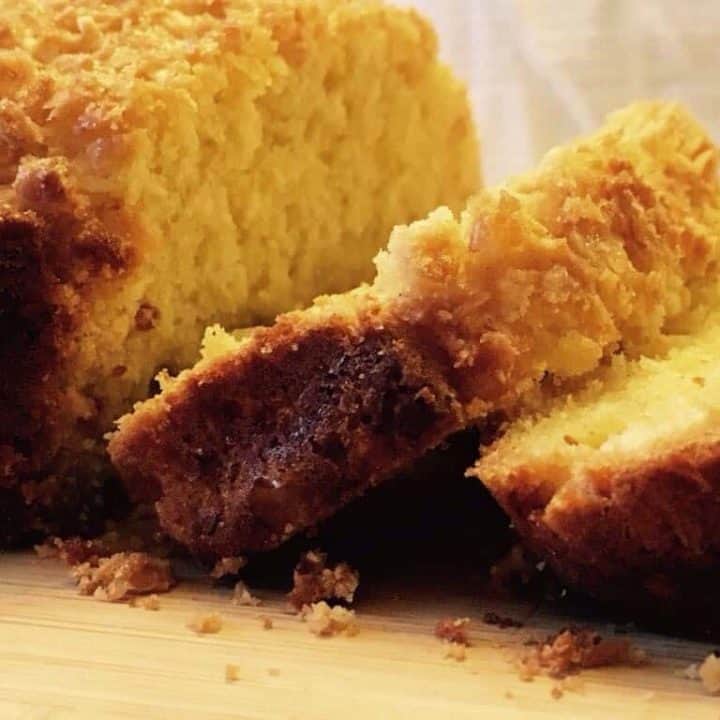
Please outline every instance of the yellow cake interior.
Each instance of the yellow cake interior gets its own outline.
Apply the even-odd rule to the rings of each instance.
[[[372,276],[371,259],[396,223],[415,219],[443,202],[458,209],[479,184],[477,148],[465,90],[437,59],[436,37],[419,15],[375,1],[309,0],[256,1],[134,0],[115,2],[48,0],[40,10],[32,0],[4,0],[0,60],[4,103],[15,103],[28,122],[29,154],[5,153],[2,171],[10,184],[32,174],[39,159],[60,168],[72,193],[106,227],[133,243],[135,263],[120,280],[96,281],[80,326],[65,349],[66,364],[61,370],[68,411],[62,426],[71,435],[75,418],[90,418],[103,428],[146,394],[149,380],[160,367],[179,368],[193,363],[204,328],[215,321],[234,328],[271,319],[278,312],[301,306],[320,293],[347,289]]]
[[[706,133],[686,111],[674,104],[639,102],[612,114],[597,133],[550,152],[533,172],[477,195],[460,217],[442,209],[425,220],[395,231],[376,261],[378,272],[373,289],[407,323],[421,324],[452,360],[453,372],[471,417],[499,410],[516,417],[518,412],[579,385],[619,353],[631,359],[662,356],[672,344],[674,335],[696,331],[718,300],[720,189],[717,180],[718,151]]]
[[[673,337],[672,347],[665,356],[656,358],[643,357],[633,362],[619,354],[579,391],[550,403],[541,413],[524,417],[512,423],[505,434],[479,463],[477,474],[493,488],[518,481],[515,474],[518,470],[532,474],[534,482],[541,480],[548,498],[571,485],[581,489],[583,481],[601,468],[620,471],[639,467],[671,452],[716,436],[720,413],[720,367],[716,361],[720,352],[720,316],[715,312],[702,328],[688,335]]]

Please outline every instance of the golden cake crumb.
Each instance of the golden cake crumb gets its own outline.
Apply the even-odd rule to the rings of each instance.
[[[273,621],[271,617],[267,615],[261,615],[257,617],[261,623],[263,630],[269,630],[273,628]]]
[[[238,581],[235,585],[233,591],[232,604],[240,606],[248,606],[255,607],[262,604],[262,600],[252,595],[250,591],[243,581]]]
[[[445,642],[445,658],[452,659],[458,662],[466,661],[467,653],[467,647],[466,643],[454,642]]]
[[[71,570],[72,576],[76,579],[80,593],[84,595],[90,595],[104,601],[117,602],[127,599],[132,596],[167,591],[175,584],[169,561],[153,557],[145,553],[127,553],[121,552],[108,557],[92,559],[75,565]]]
[[[223,623],[222,615],[212,612],[210,613],[202,613],[196,615],[187,622],[187,627],[198,634],[216,634],[222,629]]]
[[[225,667],[225,683],[232,683],[237,682],[240,678],[239,667],[236,665],[228,663]]]
[[[716,694],[720,693],[720,657],[714,652],[708,655],[700,665],[697,671],[698,676],[702,683],[705,690],[711,694]]]
[[[327,637],[343,634],[350,636],[356,635],[358,631],[355,612],[340,606],[330,607],[324,600],[303,607],[301,611],[302,618],[308,625],[310,632],[318,636]]]
[[[131,599],[130,603],[131,607],[138,607],[150,611],[156,611],[160,609],[160,604],[158,595],[154,593],[148,596],[136,597]]]
[[[322,600],[339,599],[344,600],[349,603],[353,602],[355,592],[359,584],[359,574],[346,563],[340,563],[332,568],[327,567],[327,555],[317,550],[313,550],[302,555],[293,573],[293,588],[288,596],[288,600],[292,607],[299,611],[305,606]]]
[[[623,665],[637,666],[647,662],[647,656],[643,651],[633,647],[627,639],[605,639],[595,631],[583,628],[568,628],[548,637],[545,641],[527,647],[519,659],[518,668],[521,679],[528,681],[541,674],[560,679],[568,675],[589,668]]]
[[[437,638],[444,640],[452,644],[467,646],[471,645],[468,633],[468,628],[470,623],[470,619],[466,617],[464,618],[446,618],[439,621],[436,626],[434,633]]]
[[[234,557],[225,557],[218,560],[213,568],[210,572],[210,577],[217,579],[230,575],[236,575],[247,563],[247,559],[241,556]]]

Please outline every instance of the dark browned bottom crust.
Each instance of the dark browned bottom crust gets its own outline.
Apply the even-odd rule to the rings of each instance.
[[[98,524],[93,515],[104,492],[98,492],[98,476],[87,479],[100,460],[96,455],[87,467],[81,453],[69,463],[61,457],[66,440],[72,437],[77,448],[85,438],[98,441],[104,430],[94,416],[81,419],[70,409],[60,380],[74,346],[73,339],[85,319],[90,297],[99,284],[111,282],[133,267],[135,253],[126,240],[112,233],[88,212],[75,194],[62,162],[47,159],[25,161],[22,178],[19,173],[12,196],[3,196],[0,206],[0,409],[0,547],[32,539],[38,531],[46,534],[89,531]]]
[[[134,497],[154,499],[163,529],[201,558],[209,559],[272,548],[296,532],[315,525],[372,486],[402,470],[465,423],[459,403],[443,378],[446,374],[410,339],[381,328],[354,329],[340,321],[312,329],[294,331],[280,323],[256,340],[269,351],[240,352],[213,364],[210,369],[193,375],[181,393],[170,393],[158,413],[137,413],[112,441],[109,452]]]
[[[584,489],[560,508],[553,506],[546,512],[547,498],[542,498],[530,472],[521,469],[501,487],[492,488],[496,497],[510,516],[523,541],[536,553],[547,560],[552,568],[569,587],[598,599],[646,623],[715,638],[720,638],[720,481],[720,442],[691,445],[663,457],[654,458],[639,468],[599,472]]]

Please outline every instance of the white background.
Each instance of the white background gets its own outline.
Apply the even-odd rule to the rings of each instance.
[[[720,141],[720,0],[404,0],[433,19],[440,35],[442,54],[469,84],[483,144],[483,164],[488,184],[530,167],[546,149],[598,125],[606,113],[636,99],[663,98],[683,101]]]

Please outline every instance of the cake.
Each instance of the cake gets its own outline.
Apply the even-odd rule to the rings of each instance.
[[[720,316],[714,314],[701,328],[683,333],[679,327],[671,349],[663,357],[628,360],[620,355],[575,393],[556,400],[540,412],[513,421],[502,438],[492,445],[473,471],[482,479],[507,511],[525,543],[549,562],[565,583],[588,594],[661,619],[717,633],[720,624],[714,600],[720,554],[720,372],[717,361],[720,350]]]
[[[598,133],[551,152],[535,171],[475,197],[460,216],[443,207],[424,220],[394,230],[387,249],[378,255],[376,280],[347,293],[320,298],[311,308],[282,315],[275,324],[237,337],[215,328],[208,332],[204,357],[195,367],[163,380],[163,391],[121,419],[109,446],[111,458],[135,500],[154,502],[163,528],[199,557],[208,559],[270,548],[326,517],[353,498],[407,466],[459,428],[501,416],[509,419],[539,408],[588,379],[615,358],[658,357],[668,350],[678,329],[702,323],[716,299],[719,268],[720,195],[716,179],[717,149],[693,118],[675,104],[638,103],[610,116]]]
[[[0,545],[31,531],[68,531],[102,516],[103,484],[108,468],[102,437],[113,421],[150,392],[151,379],[160,368],[182,368],[195,362],[204,327],[216,321],[235,328],[272,319],[277,313],[306,305],[318,293],[345,290],[372,276],[372,258],[396,223],[417,219],[442,202],[459,209],[479,184],[477,147],[465,89],[438,60],[435,34],[414,11],[393,8],[377,0],[78,0],[2,0],[0,27],[0,368]]]

